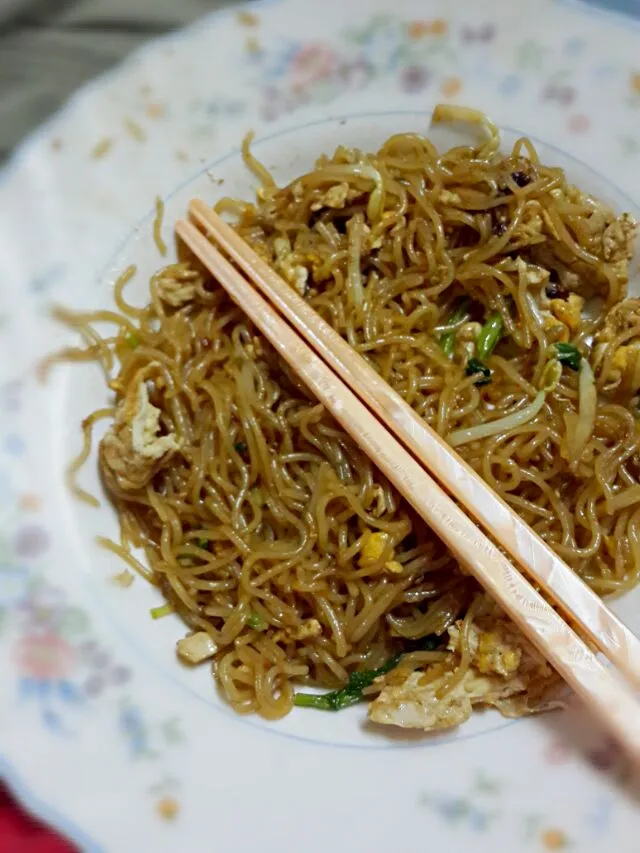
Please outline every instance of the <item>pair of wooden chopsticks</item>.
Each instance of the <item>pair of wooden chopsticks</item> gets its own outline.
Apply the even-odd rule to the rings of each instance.
[[[635,758],[640,760],[640,704],[632,688],[640,688],[640,641],[538,536],[490,488],[333,329],[212,210],[197,199],[188,207],[193,220],[206,234],[189,221],[178,221],[176,232],[283,357],[400,492],[576,692]],[[576,633],[424,469],[428,469],[528,573],[601,652],[629,679],[631,687],[604,666]],[[244,272],[244,276],[210,241],[214,241]]]

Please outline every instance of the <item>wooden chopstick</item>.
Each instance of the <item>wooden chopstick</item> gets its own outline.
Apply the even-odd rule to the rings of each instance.
[[[640,640],[606,605],[517,514],[376,372],[358,353],[265,262],[260,258],[230,226],[200,200],[193,200],[189,208],[191,215],[246,273],[253,282],[332,368],[461,503],[549,595],[562,610],[575,621],[589,638],[629,679],[636,688],[640,688]]]
[[[475,525],[388,430],[227,259],[190,223],[181,220],[176,226],[177,233],[212,273],[216,279],[325,406],[393,484],[510,617],[636,760],[640,762],[640,704],[629,688],[606,669],[584,643],[501,552]]]

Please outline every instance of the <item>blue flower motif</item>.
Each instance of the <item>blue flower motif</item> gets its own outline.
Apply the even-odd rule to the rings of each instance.
[[[9,455],[18,456],[23,453],[26,445],[21,436],[12,433],[4,437],[3,448]]]
[[[27,594],[29,581],[29,573],[26,567],[22,566],[4,565],[0,565],[0,607],[14,607],[20,604],[24,599]]]
[[[5,505],[11,502],[14,498],[14,494],[9,472],[5,470],[0,470],[0,505]]]
[[[493,76],[493,70],[486,58],[481,58],[476,61],[470,62],[468,69],[474,79],[479,80],[490,81]]]
[[[470,810],[469,803],[464,799],[457,797],[452,797],[444,796],[438,804],[438,808],[442,816],[446,819],[453,822],[468,816]]]
[[[585,822],[596,837],[601,837],[606,834],[610,826],[613,808],[614,803],[609,795],[600,797],[596,800],[588,811],[585,817]]]
[[[298,42],[289,40],[283,44],[278,52],[273,54],[264,61],[261,55],[256,57],[260,62],[261,68],[260,72],[262,81],[277,80],[287,75],[295,57],[304,47],[303,42]]]
[[[129,749],[133,757],[151,757],[155,754],[149,747],[147,726],[146,725],[141,710],[136,706],[125,702],[121,707],[119,718],[119,728],[128,744]]]
[[[615,65],[609,64],[600,65],[593,68],[592,73],[595,78],[599,80],[607,80],[611,78],[615,73],[616,69]]]
[[[16,412],[20,410],[22,385],[21,380],[11,380],[0,384],[0,408],[7,412]]]
[[[515,95],[520,89],[522,85],[522,78],[518,75],[514,74],[510,74],[503,77],[498,84],[498,90],[503,96],[508,97]]]
[[[76,703],[81,702],[84,698],[79,688],[71,682],[63,679],[57,682],[57,690],[58,694],[63,701],[70,703]]]
[[[50,708],[44,708],[42,712],[42,718],[45,725],[49,730],[55,734],[61,734],[65,731],[59,714]]]
[[[573,37],[566,40],[564,46],[564,52],[569,56],[578,56],[584,51],[585,43],[583,39],[577,37]]]
[[[45,270],[42,274],[34,278],[29,282],[28,287],[34,294],[41,294],[48,290],[63,277],[66,272],[66,267],[63,263],[58,263]]]

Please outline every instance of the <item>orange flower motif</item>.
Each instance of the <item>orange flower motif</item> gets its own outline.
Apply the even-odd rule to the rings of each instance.
[[[157,803],[156,807],[160,817],[168,821],[173,820],[177,817],[179,810],[179,804],[177,800],[169,795],[160,799]]]
[[[414,21],[409,25],[408,32],[410,38],[417,40],[427,35],[444,35],[447,31],[447,24],[445,20],[441,19],[436,19],[427,21]]]
[[[640,94],[640,72],[636,72],[631,75],[631,88],[634,93]]]
[[[429,27],[428,22],[422,21],[414,21],[409,24],[408,33],[411,39],[417,40],[421,38],[429,33]]]
[[[563,832],[555,829],[550,829],[542,834],[542,842],[547,849],[552,850],[559,850],[565,848],[567,845],[567,839]]]
[[[19,502],[20,508],[25,511],[36,511],[41,508],[42,504],[41,498],[37,494],[29,493],[25,493],[20,497]]]
[[[454,97],[459,94],[462,89],[462,82],[460,78],[456,77],[451,77],[444,80],[441,86],[441,93],[446,97]]]
[[[147,105],[147,106],[145,111],[148,117],[154,119],[162,118],[165,112],[165,108],[163,104],[159,103],[151,103]]]

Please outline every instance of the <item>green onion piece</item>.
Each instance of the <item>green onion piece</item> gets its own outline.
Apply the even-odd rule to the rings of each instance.
[[[234,445],[234,449],[239,453],[245,453],[248,448],[247,444],[243,441],[239,442]]]
[[[458,324],[466,318],[469,314],[468,309],[470,299],[464,298],[457,307],[451,314],[448,321],[448,325]],[[440,338],[440,345],[445,355],[449,358],[453,357],[454,351],[456,334],[456,330],[454,329],[443,334]]]
[[[140,344],[140,337],[134,332],[132,332],[127,335],[125,339],[128,346],[132,349],[137,348]]]
[[[493,312],[485,322],[476,340],[476,352],[477,356],[480,361],[485,361],[489,358],[502,336],[503,328],[503,322],[502,315],[498,312]]]
[[[203,549],[208,550],[209,543],[209,539],[199,538],[196,540],[196,544],[199,548]]]
[[[268,626],[264,619],[258,614],[252,611],[247,618],[245,624],[250,628],[254,630],[260,631],[264,631]]]
[[[473,382],[477,386],[482,386],[491,383],[491,370],[479,360],[476,358],[470,358],[467,363],[465,370],[467,376],[477,375],[479,377]]]
[[[563,365],[576,372],[579,370],[582,357],[582,355],[576,347],[567,343],[560,342],[553,345],[558,360]]]
[[[160,619],[164,617],[173,613],[174,611],[173,605],[168,603],[154,608],[150,609],[150,614],[154,620]]]
[[[387,673],[397,665],[401,656],[397,654],[379,668],[374,670],[367,670],[351,673],[347,683],[343,688],[323,694],[295,693],[294,704],[299,707],[308,707],[321,710],[338,711],[358,703],[363,699],[362,691],[373,683],[374,679]]]

